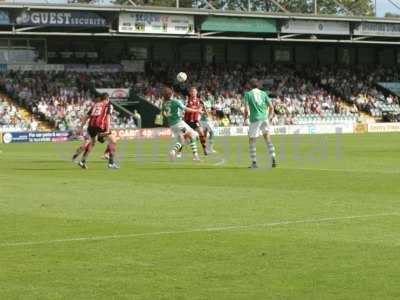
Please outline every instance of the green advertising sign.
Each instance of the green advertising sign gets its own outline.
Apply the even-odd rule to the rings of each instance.
[[[277,33],[276,20],[257,18],[250,18],[228,17],[224,17],[210,16],[202,23],[201,30],[204,31],[229,32],[261,33]]]

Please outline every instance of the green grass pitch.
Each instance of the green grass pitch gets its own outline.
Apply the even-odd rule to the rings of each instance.
[[[121,170],[109,171],[100,156],[105,147],[97,145],[86,172],[68,161],[77,143],[0,145],[0,299],[292,299],[400,299],[400,136],[396,134],[365,134],[361,135],[281,136],[274,138],[279,154],[279,168],[274,170],[264,167],[258,170],[248,170],[247,142],[245,138],[220,138],[215,141],[218,154],[199,163],[192,162],[188,152],[182,161],[169,163],[166,154],[172,140],[123,142],[119,146]],[[261,166],[267,166],[265,144],[260,141],[257,148]]]

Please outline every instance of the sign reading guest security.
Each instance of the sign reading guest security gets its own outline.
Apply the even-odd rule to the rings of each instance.
[[[104,27],[108,25],[106,19],[94,13],[88,12],[69,12],[37,11],[26,11],[19,15],[16,19],[16,25],[43,26],[58,26],[67,27],[71,26],[80,27]]]

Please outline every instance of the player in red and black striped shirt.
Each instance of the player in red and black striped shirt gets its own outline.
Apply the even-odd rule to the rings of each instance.
[[[100,143],[104,143],[107,139],[109,143],[107,149],[109,153],[109,160],[108,167],[112,169],[118,169],[119,167],[115,164],[114,160],[116,147],[116,138],[111,135],[111,123],[112,105],[109,99],[108,94],[102,94],[99,99],[100,101],[94,103],[94,104],[83,121],[82,126],[88,123],[88,127],[87,129],[90,139],[84,146],[84,151],[83,156],[80,162],[79,161],[79,166],[84,169],[87,169],[86,160],[96,143],[96,138]],[[78,155],[79,148],[74,156],[75,159]]]
[[[200,112],[186,112],[184,118],[185,121],[190,127],[198,132],[200,141],[205,155],[208,155],[207,146],[207,138],[205,133],[203,129],[200,124],[201,114]],[[197,89],[193,86],[189,91],[188,100],[186,104],[186,107],[200,111],[204,109],[204,105],[200,98],[199,98]]]

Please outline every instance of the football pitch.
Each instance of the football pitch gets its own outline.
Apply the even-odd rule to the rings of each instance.
[[[259,140],[257,152],[261,169],[248,170],[247,138],[216,138],[217,153],[198,163],[192,161],[187,148],[183,160],[170,163],[166,154],[172,140],[122,141],[119,145],[120,171],[106,170],[106,162],[100,159],[104,146],[98,144],[89,162],[89,170],[81,170],[69,160],[77,143],[0,145],[0,299],[266,299],[400,299],[400,136],[396,134],[281,136],[273,137],[278,151],[279,168],[268,169],[265,144]]]

